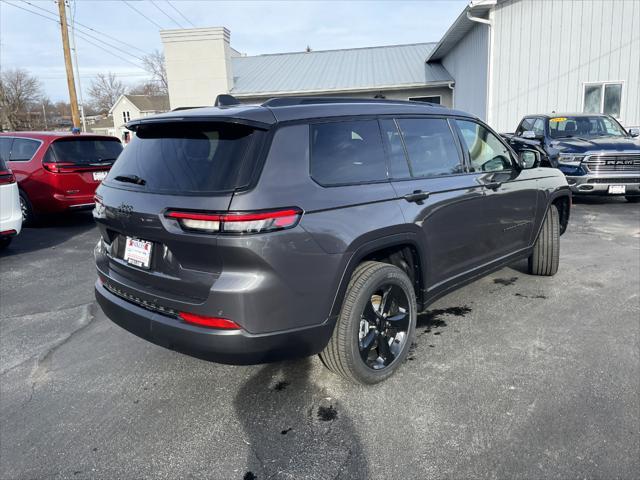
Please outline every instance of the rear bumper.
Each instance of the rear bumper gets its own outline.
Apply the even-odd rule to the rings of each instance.
[[[14,184],[2,186],[0,193],[0,236],[5,237],[16,235],[20,233],[22,226],[22,216],[17,185],[18,184]]]
[[[196,357],[220,363],[243,365],[264,363],[317,354],[326,346],[332,333],[333,324],[328,322],[322,325],[293,330],[254,335],[242,330],[216,330],[187,324],[176,318],[153,312],[132,303],[111,293],[97,280],[95,287],[95,295],[98,303],[109,319],[126,330],[157,345]]]
[[[94,194],[70,195],[54,194],[53,197],[54,203],[59,211],[69,210],[80,210],[91,209],[95,207],[94,198]]]
[[[632,174],[615,174],[613,173],[605,175],[601,174],[596,175],[566,176],[569,185],[573,193],[580,194],[602,194],[607,195],[609,191],[609,187],[613,185],[625,185],[625,195],[640,195],[640,172]]]

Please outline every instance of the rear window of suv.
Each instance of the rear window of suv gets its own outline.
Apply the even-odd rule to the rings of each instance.
[[[310,172],[313,179],[321,185],[326,186],[372,182],[386,180],[387,176],[385,155],[382,144],[382,139],[377,120],[363,120],[359,121],[343,121],[310,125],[311,145],[311,151]]]
[[[247,126],[229,123],[195,122],[166,122],[139,126],[133,139],[126,147],[110,171],[105,183],[122,188],[138,189],[150,192],[174,194],[197,194],[227,192],[246,185],[252,172],[258,141],[261,131]]]
[[[45,161],[50,162],[72,163],[82,165],[101,163],[110,163],[114,162],[123,149],[122,145],[118,139],[82,137],[70,137],[56,140],[52,143],[45,155]]]

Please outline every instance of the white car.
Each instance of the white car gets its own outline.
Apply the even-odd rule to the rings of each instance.
[[[8,168],[4,160],[0,156],[0,249],[3,249],[11,243],[12,238],[20,232],[22,227],[22,214],[18,186],[14,175]]]

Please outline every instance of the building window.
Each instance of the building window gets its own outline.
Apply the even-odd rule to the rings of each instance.
[[[130,112],[128,111],[123,111],[123,119],[124,123],[126,123],[130,121]]]
[[[415,97],[410,97],[409,100],[411,101],[426,102],[436,104],[441,104],[441,97],[442,96],[439,95],[435,96]]]
[[[622,83],[617,82],[604,82],[600,83],[590,83],[584,84],[583,112],[588,113],[602,113],[611,115],[617,118],[620,118],[621,108]]]

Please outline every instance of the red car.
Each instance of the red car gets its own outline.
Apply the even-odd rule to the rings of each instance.
[[[61,132],[0,132],[0,155],[8,164],[18,182],[23,223],[28,224],[41,214],[56,213],[68,211],[93,208],[95,190],[107,173],[122,150],[122,143],[115,137],[86,134],[76,134]]]

